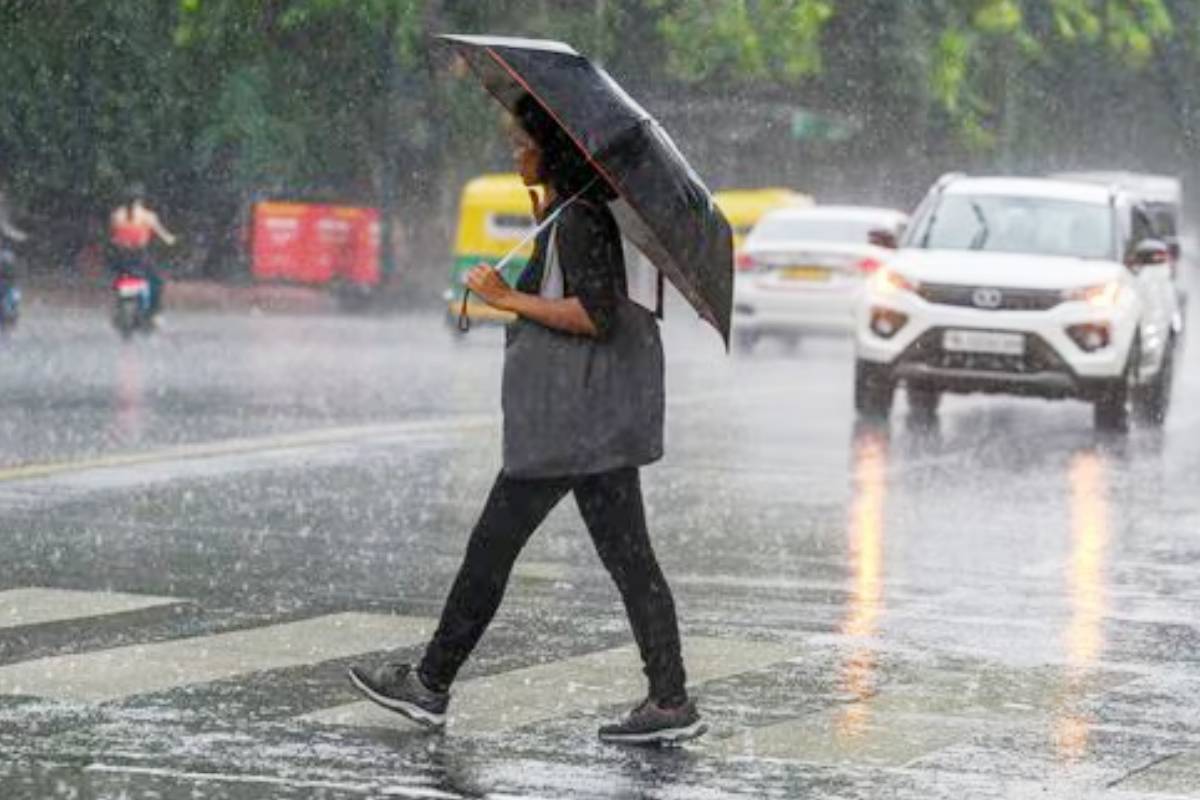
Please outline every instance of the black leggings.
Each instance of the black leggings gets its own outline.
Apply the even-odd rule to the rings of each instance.
[[[567,492],[572,492],[598,553],[620,592],[649,681],[649,696],[657,702],[673,706],[686,700],[685,677],[672,595],[658,564],[647,532],[638,469],[626,468],[595,475],[568,478],[517,480],[502,473],[497,477],[475,529],[436,630],[419,668],[422,679],[432,688],[446,692],[498,609],[514,562],[532,533]]]

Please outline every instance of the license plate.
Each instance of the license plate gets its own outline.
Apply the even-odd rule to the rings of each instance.
[[[949,330],[944,333],[943,346],[946,351],[1021,356],[1025,351],[1025,338],[1023,334],[964,330]]]
[[[801,266],[784,268],[781,272],[781,277],[787,280],[818,282],[828,281],[830,279],[831,271],[823,267]]]

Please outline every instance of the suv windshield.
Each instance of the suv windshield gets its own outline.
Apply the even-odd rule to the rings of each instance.
[[[1022,253],[1096,259],[1113,258],[1115,251],[1112,210],[1105,204],[1014,196],[946,194],[923,217],[914,228],[908,246],[931,249],[974,250],[994,252]]]

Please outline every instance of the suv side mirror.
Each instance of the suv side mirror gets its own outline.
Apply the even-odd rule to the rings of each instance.
[[[879,247],[889,249],[898,249],[898,237],[893,231],[886,229],[873,229],[868,232],[867,239],[870,244]]]
[[[1153,239],[1147,239],[1139,243],[1135,248],[1130,260],[1130,266],[1136,269],[1152,266],[1165,265],[1171,261],[1169,246],[1161,240]]]

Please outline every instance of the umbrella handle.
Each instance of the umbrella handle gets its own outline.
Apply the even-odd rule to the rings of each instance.
[[[459,332],[464,334],[469,332],[471,326],[471,322],[468,311],[468,301],[470,290],[465,288],[463,294],[457,322],[457,328]]]

